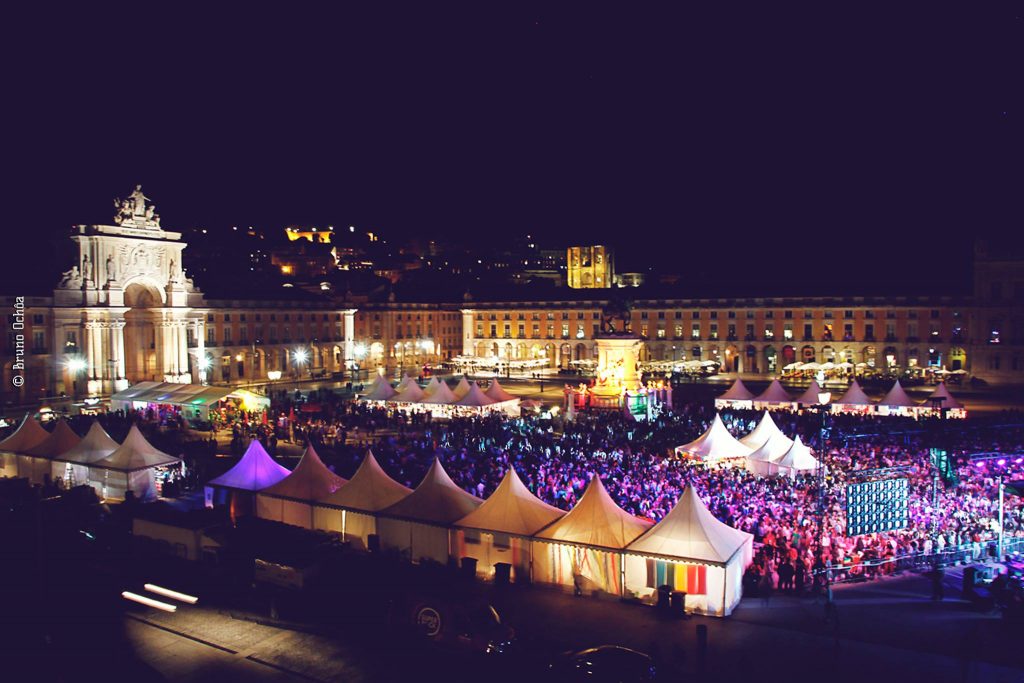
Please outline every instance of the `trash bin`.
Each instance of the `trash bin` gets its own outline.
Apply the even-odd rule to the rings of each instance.
[[[495,563],[495,584],[500,585],[508,585],[510,581],[511,564],[507,563]]]
[[[465,579],[472,580],[476,577],[477,564],[478,560],[472,557],[461,557],[461,574]]]
[[[670,596],[671,612],[676,616],[685,616],[685,605],[686,593],[682,591],[673,591]]]
[[[657,607],[659,611],[668,611],[671,605],[670,598],[672,590],[671,586],[667,585],[662,585],[657,588]]]

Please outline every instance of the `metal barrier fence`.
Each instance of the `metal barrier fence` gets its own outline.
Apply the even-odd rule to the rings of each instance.
[[[819,583],[827,571],[829,574],[829,580],[832,584],[863,580],[905,571],[926,571],[937,566],[946,567],[958,564],[970,564],[996,559],[998,551],[998,540],[992,540],[976,544],[972,543],[953,547],[946,547],[943,551],[928,553],[921,552],[871,560],[816,570],[811,573],[815,583]],[[1024,538],[1018,537],[1003,538],[1003,557],[1014,552],[1024,553]]]

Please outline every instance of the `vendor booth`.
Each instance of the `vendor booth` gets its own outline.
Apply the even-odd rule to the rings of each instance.
[[[862,389],[856,379],[854,379],[844,394],[832,403],[832,412],[837,413],[845,413],[868,414],[874,412],[875,406]]]
[[[899,380],[896,380],[892,387],[881,400],[878,405],[878,413],[881,415],[895,415],[911,417],[916,417],[920,414],[925,413],[929,411],[929,407],[919,404],[911,399],[903,388]]]
[[[292,472],[272,458],[257,439],[253,439],[239,462],[222,475],[211,480],[205,486],[205,496],[207,508],[216,505],[229,505],[232,519],[255,513],[255,493],[274,485],[286,478]]]
[[[677,456],[706,461],[714,461],[744,458],[751,453],[752,449],[735,438],[724,425],[719,414],[716,414],[710,427],[700,436],[690,443],[676,447],[675,451]]]
[[[158,450],[149,443],[139,430],[137,426],[133,425],[123,443],[108,456],[91,464],[89,468],[90,483],[98,490],[104,499],[124,499],[130,490],[137,500],[154,500],[158,495],[156,481],[157,469],[180,463],[181,459]]]
[[[752,400],[753,408],[760,410],[792,410],[796,409],[796,403],[792,396],[789,395],[778,380],[773,380],[766,389]]]
[[[482,504],[482,500],[464,491],[453,482],[436,458],[422,481],[412,493],[380,512],[377,521],[377,528],[382,549],[396,551],[415,562],[425,559],[447,564],[450,553],[449,527]]]
[[[389,477],[380,466],[372,452],[368,451],[350,482],[314,504],[314,526],[318,529],[340,533],[343,540],[360,549],[368,549],[369,537],[378,533],[376,513],[395,504],[412,493],[412,490]]]
[[[622,594],[622,551],[653,524],[648,521],[636,517],[621,509],[610,496],[598,476],[594,475],[579,502],[564,516],[534,535],[533,552],[533,581],[565,586],[578,586],[583,590],[592,591],[596,590],[617,595]]]
[[[269,398],[244,389],[236,388],[148,381],[138,383],[111,396],[111,405],[114,410],[152,410],[170,409],[191,421],[209,421],[211,411],[228,408],[252,412],[266,411],[270,404]]]
[[[769,473],[793,478],[799,475],[813,474],[818,470],[819,462],[812,454],[808,446],[803,443],[798,435],[788,450],[777,459],[769,463]]]
[[[727,391],[715,399],[714,404],[716,409],[730,408],[741,409],[751,409],[753,405],[754,394],[747,389],[742,380],[737,378]]]
[[[282,522],[309,529],[314,526],[313,503],[326,497],[345,484],[346,480],[330,471],[319,457],[311,444],[307,446],[296,468],[286,477],[275,484],[259,491],[257,495],[257,516],[264,519]]]
[[[19,476],[19,467],[17,454],[27,450],[45,441],[50,435],[30,414],[26,414],[22,422],[14,432],[0,443],[0,465],[2,465],[2,476],[15,477]]]
[[[87,483],[94,486],[98,495],[102,495],[102,486],[97,482],[90,481],[89,466],[111,455],[119,446],[117,442],[109,436],[98,420],[94,420],[85,436],[75,445],[60,455],[54,458],[52,464],[52,478],[61,477],[68,488]]]
[[[540,500],[522,482],[513,468],[509,468],[496,490],[475,510],[456,522],[456,529],[452,530],[452,556],[458,559],[469,557],[475,559],[477,574],[487,577],[495,575],[495,565],[504,564],[509,566],[509,578],[513,581],[529,578],[531,566],[531,544],[529,537],[564,516],[565,512]]]
[[[961,419],[966,418],[967,412],[966,407],[950,394],[944,382],[940,382],[926,400],[927,414],[937,416],[944,413],[947,418],[952,418]]]
[[[18,455],[19,476],[28,477],[32,483],[44,483],[45,477],[56,478],[54,471],[54,459],[62,455],[78,444],[81,439],[69,426],[65,420],[61,419],[57,421],[53,430],[44,441]]]
[[[728,616],[742,598],[742,576],[753,557],[753,535],[725,525],[713,516],[691,486],[687,486],[679,501],[666,517],[627,547],[624,562],[625,592],[652,601],[659,587],[664,585],[685,593],[685,609],[716,616]]]

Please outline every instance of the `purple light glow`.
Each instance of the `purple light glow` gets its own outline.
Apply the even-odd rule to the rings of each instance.
[[[1006,462],[1006,460],[1004,459],[999,459],[996,463],[1000,466],[1004,466]]]

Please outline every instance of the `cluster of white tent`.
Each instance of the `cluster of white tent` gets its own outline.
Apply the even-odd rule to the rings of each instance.
[[[935,407],[937,401],[949,417],[966,418],[966,408],[950,394],[944,383],[939,383],[923,403],[916,402],[908,396],[898,380],[879,402],[871,401],[855,378],[841,397],[832,400],[830,396],[828,404],[832,413],[855,413],[920,417],[937,414]],[[812,380],[807,389],[797,396],[790,395],[777,380],[773,380],[763,392],[756,396],[743,384],[742,380],[738,379],[725,392],[715,399],[715,408],[720,409],[726,408],[799,411],[808,407],[818,405],[822,391],[816,380]]]
[[[415,407],[431,410],[437,417],[459,412],[481,412],[500,411],[513,416],[519,416],[519,399],[506,391],[496,378],[492,379],[486,391],[482,389],[476,381],[469,382],[464,375],[453,390],[445,382],[433,376],[424,388],[406,374],[397,386],[393,387],[382,375],[378,375],[365,393],[360,396],[360,400],[394,403],[399,406],[409,408]]]
[[[759,476],[785,476],[794,477],[801,474],[811,474],[817,471],[819,463],[810,450],[798,437],[790,439],[779,428],[766,410],[758,424],[748,435],[737,438],[730,433],[722,421],[720,415],[716,414],[711,426],[695,440],[675,449],[677,456],[696,459],[707,462],[743,466],[749,471]]]
[[[27,416],[16,431],[0,443],[0,476],[24,477],[36,484],[43,484],[47,474],[53,479],[61,478],[68,485],[90,484],[102,498],[123,499],[129,489],[139,500],[150,500],[156,497],[156,469],[179,463],[180,459],[158,450],[149,443],[134,424],[123,443],[119,444],[110,437],[98,421],[94,421],[86,435],[80,438],[63,419],[57,422],[52,432],[47,432],[32,416]]]
[[[634,516],[618,507],[596,475],[577,504],[569,513],[543,502],[530,492],[511,468],[493,493],[485,501],[457,487],[437,459],[414,491],[389,478],[369,451],[351,481],[333,474],[309,446],[291,474],[271,459],[255,440],[238,464],[207,486],[254,498],[258,517],[338,533],[356,548],[370,548],[376,538],[381,548],[397,552],[414,561],[428,559],[447,564],[449,559],[474,558],[478,574],[492,577],[503,564],[510,578],[567,586],[581,584],[586,588],[650,600],[661,584],[687,593],[686,608],[720,616],[728,615],[741,597],[743,572],[752,560],[752,535],[732,528],[717,520],[689,487],[673,510],[658,524]]]

